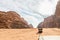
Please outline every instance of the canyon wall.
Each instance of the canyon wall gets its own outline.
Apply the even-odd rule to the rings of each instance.
[[[44,19],[44,21],[39,24],[38,27],[38,28],[42,28],[40,27],[45,28],[60,28],[60,1],[58,1],[56,8],[55,14],[48,17]]]
[[[3,12],[5,11],[0,11],[0,28],[10,28],[8,29],[13,28],[13,29],[18,28],[32,28],[28,23],[25,19],[24,21],[24,18],[23,18],[17,13],[13,11]]]

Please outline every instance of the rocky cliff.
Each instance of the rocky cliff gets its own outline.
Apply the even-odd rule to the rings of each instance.
[[[55,15],[52,15],[44,19],[44,21],[38,25],[38,28],[42,28],[40,27],[47,28],[60,28],[60,1],[58,1],[56,8]]]
[[[17,13],[13,11],[10,11],[6,12],[0,11],[0,28],[10,28],[8,29],[13,28],[31,28],[25,19],[24,21],[24,18],[23,18]]]

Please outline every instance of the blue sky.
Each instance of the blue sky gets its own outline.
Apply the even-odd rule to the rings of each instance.
[[[58,0],[0,0],[0,11],[15,11],[23,17],[28,23],[33,25],[35,29],[36,27],[40,22],[44,21],[44,17],[45,18],[49,16],[54,14],[56,7],[56,5]]]

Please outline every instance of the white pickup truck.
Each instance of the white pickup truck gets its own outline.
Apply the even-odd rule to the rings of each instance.
[[[40,40],[60,40],[60,36],[41,36],[37,39]]]

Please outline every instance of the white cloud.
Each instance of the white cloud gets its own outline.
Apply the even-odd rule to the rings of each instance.
[[[0,11],[7,11],[12,10],[10,11],[15,11],[21,15],[23,15],[21,16],[25,18],[24,19],[28,21],[28,23],[34,24],[32,25],[35,27],[41,22],[45,19],[43,19],[44,17],[42,16],[48,16],[54,14],[55,9],[57,1],[58,0],[0,0]],[[41,14],[42,14],[42,15],[41,16]]]
[[[56,6],[58,0],[49,0],[51,1],[47,0],[41,3],[40,4],[38,7],[38,11],[44,15],[49,15],[49,16],[53,14],[54,14]]]
[[[42,19],[40,21],[36,18],[33,16],[25,15],[23,16],[25,19],[26,20],[30,23],[28,24],[32,24],[34,27],[35,29],[37,27],[38,23],[42,22],[43,20],[43,18],[39,18]]]

